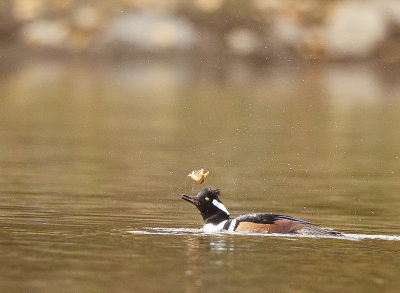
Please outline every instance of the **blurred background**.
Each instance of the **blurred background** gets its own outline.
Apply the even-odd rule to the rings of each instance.
[[[270,212],[289,215],[349,233],[399,235],[400,177],[400,0],[248,0],[95,0],[2,0],[0,4],[0,256],[0,290],[8,292],[265,292],[266,287],[277,292],[397,292],[399,287],[398,238],[355,241],[223,235],[203,235],[198,229],[204,224],[196,210],[179,199],[181,193],[195,194],[203,187],[219,187],[222,192],[222,199],[233,215],[252,212]],[[212,171],[203,185],[194,185],[186,175],[201,166]]]
[[[58,1],[34,0],[7,0],[0,3],[0,34],[2,49],[22,48],[40,50],[52,50],[62,53],[80,52],[93,53],[144,53],[162,55],[187,54],[191,56],[205,55],[250,56],[258,59],[264,63],[292,60],[366,60],[377,59],[383,62],[391,63],[399,60],[400,3],[396,0],[332,1],[307,0],[303,1],[283,0],[254,0],[245,2],[237,0],[195,0],[191,1],[171,0],[137,0],[97,1],[70,0]]]

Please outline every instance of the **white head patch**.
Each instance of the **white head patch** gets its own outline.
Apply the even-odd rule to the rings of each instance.
[[[215,199],[213,199],[212,203],[218,208],[224,212],[228,215],[230,215],[230,214],[224,205],[220,202]]]

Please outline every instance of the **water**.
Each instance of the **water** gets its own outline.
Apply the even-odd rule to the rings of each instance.
[[[399,276],[400,140],[400,89],[392,69],[378,70],[373,65],[267,66],[237,62],[206,64],[189,60],[134,60],[100,61],[17,58],[5,61],[0,74],[0,262],[0,288],[2,292],[321,292],[398,292],[400,285]],[[199,214],[191,205],[179,199],[181,193],[195,194],[200,188],[186,176],[193,168],[208,168],[212,171],[202,187],[219,187],[222,192],[221,198],[233,215],[252,212],[271,212],[290,215],[347,233],[343,238],[315,238],[284,235],[234,234],[230,233],[205,234],[198,229],[203,225]]]
[[[317,236],[313,235],[291,234],[274,233],[268,234],[263,233],[243,232],[230,232],[226,231],[212,232],[205,232],[201,229],[175,228],[145,228],[141,230],[124,231],[127,233],[143,235],[172,235],[181,236],[193,233],[197,235],[208,235],[213,236],[218,235],[225,236],[223,235],[246,236],[271,237],[283,237],[290,238],[295,241],[298,238],[325,239],[337,239],[353,241],[358,241],[368,239],[372,239],[392,241],[400,241],[400,236],[388,235],[380,235],[358,234],[342,233],[342,235],[325,235]]]

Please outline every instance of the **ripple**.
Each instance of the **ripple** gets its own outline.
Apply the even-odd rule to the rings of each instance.
[[[149,228],[146,227],[141,230],[137,230],[119,231],[119,232],[131,234],[142,235],[166,235],[175,236],[196,235],[221,236],[225,235],[246,236],[270,237],[299,238],[326,239],[337,239],[353,241],[372,240],[396,241],[400,241],[400,236],[394,235],[381,235],[359,234],[345,234],[345,233],[340,236],[322,236],[308,235],[286,234],[267,234],[261,233],[239,232],[230,232],[224,231],[213,233],[204,233],[201,229],[179,228],[161,228],[163,227]]]

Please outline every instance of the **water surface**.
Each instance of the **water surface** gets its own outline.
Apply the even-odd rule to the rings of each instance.
[[[43,59],[9,60],[0,73],[0,262],[0,286],[2,292],[303,292],[397,292],[400,287],[399,275],[400,141],[400,84],[391,72],[377,70],[373,65],[267,66],[242,62],[212,63],[183,60],[125,60],[99,61]],[[201,188],[186,177],[188,172],[197,167],[206,167],[212,171],[203,186],[221,188],[223,201],[233,215],[251,212],[271,212],[290,215],[354,235],[353,239],[247,235],[201,233],[202,220],[194,207],[179,199],[181,193],[195,194]]]

